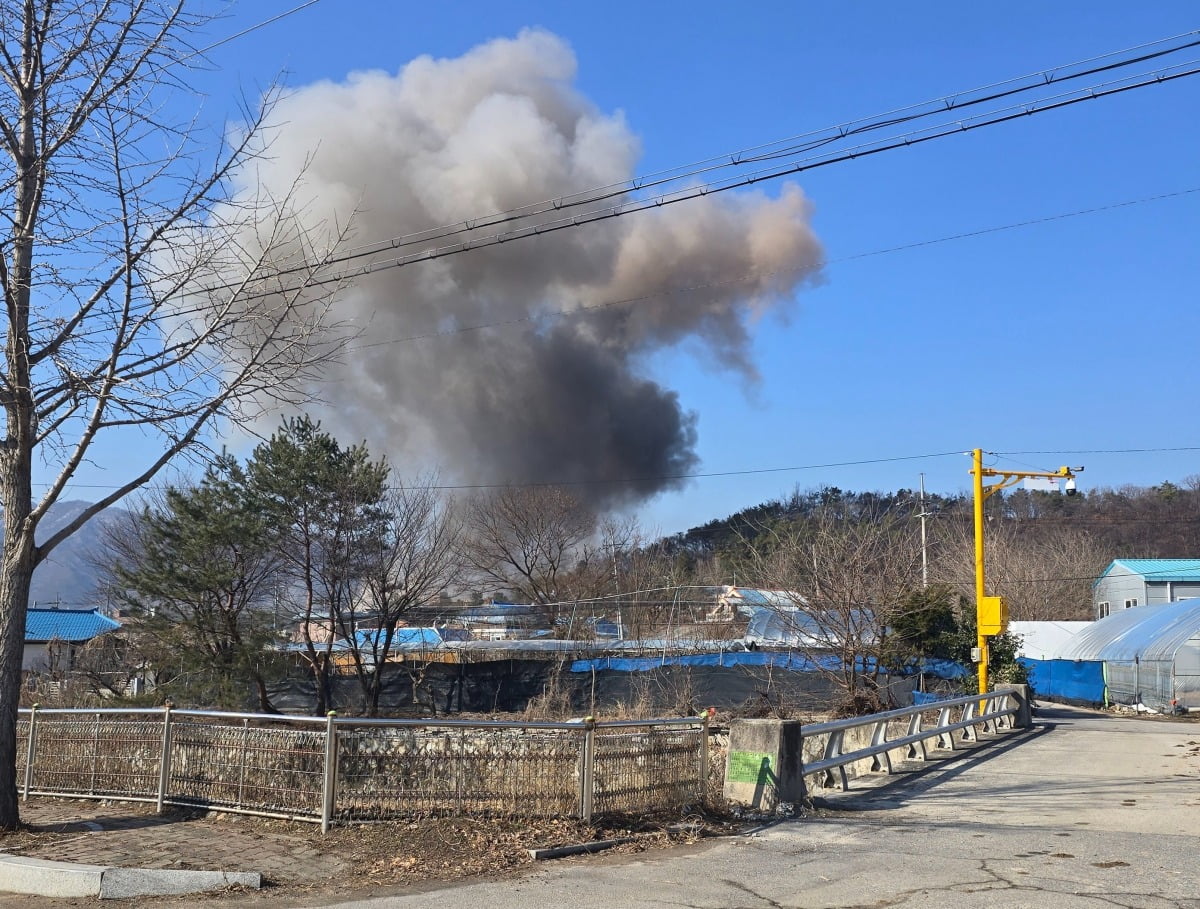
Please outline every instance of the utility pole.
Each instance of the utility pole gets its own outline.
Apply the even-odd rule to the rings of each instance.
[[[920,520],[921,540],[922,580],[922,589],[928,589],[927,542],[926,518],[929,516],[925,508],[925,476],[923,471],[920,475],[919,498],[920,512],[918,516]]]
[[[979,694],[985,694],[988,690],[989,638],[1004,633],[1008,624],[1007,605],[1000,596],[986,596],[985,588],[984,501],[994,493],[1014,485],[1020,480],[1028,478],[1067,479],[1067,495],[1074,494],[1076,473],[1083,471],[1084,467],[1070,468],[1064,465],[1054,472],[1034,471],[1005,471],[983,467],[983,450],[978,448],[972,451],[973,459],[974,515],[975,568],[977,619],[977,651]],[[986,487],[982,481],[985,476],[1001,478],[998,482]]]

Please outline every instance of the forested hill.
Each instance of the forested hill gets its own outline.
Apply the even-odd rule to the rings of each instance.
[[[1191,477],[1180,486],[1169,481],[1152,487],[1103,488],[1071,496],[1017,489],[992,496],[987,504],[990,525],[1000,521],[1006,528],[1022,533],[1054,536],[1058,530],[1086,535],[1109,558],[1200,558],[1200,477]],[[920,511],[917,491],[904,489],[891,493],[844,491],[833,486],[793,493],[790,497],[757,505],[662,540],[663,547],[674,556],[699,560],[724,552],[737,551],[778,527],[802,523],[819,511],[832,512],[851,520],[872,520],[885,513],[903,513],[916,518]],[[970,523],[973,505],[969,495],[945,496],[927,493],[924,501],[931,534],[942,535],[940,525]]]

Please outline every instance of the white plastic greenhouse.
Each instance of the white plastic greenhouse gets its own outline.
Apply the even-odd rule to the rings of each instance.
[[[1200,709],[1200,597],[1166,604],[1125,609],[1091,624],[1077,634],[1055,654],[1059,660],[1102,662],[1109,700],[1114,703],[1131,705],[1140,703],[1151,709],[1169,710],[1173,707]]]

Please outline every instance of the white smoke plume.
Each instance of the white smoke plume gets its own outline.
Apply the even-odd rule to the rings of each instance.
[[[439,467],[444,477],[467,483],[577,482],[582,495],[601,507],[627,504],[679,484],[667,478],[696,468],[696,416],[682,410],[677,394],[646,377],[646,359],[665,346],[699,341],[715,365],[753,378],[748,329],[757,315],[789,304],[798,286],[816,273],[822,252],[809,225],[809,205],[798,187],[787,184],[775,198],[758,192],[728,193],[374,274],[339,295],[336,316],[360,329],[361,337],[315,391],[327,404],[313,414],[346,441],[362,439],[401,469]],[[640,146],[621,114],[602,114],[572,86],[577,63],[567,43],[543,30],[481,44],[458,59],[418,58],[393,75],[375,70],[304,87],[280,102],[271,114],[269,147],[247,195],[264,187],[282,194],[302,170],[306,219],[343,225],[353,216],[353,242],[366,244],[631,178]],[[379,342],[432,334],[437,336],[391,344]]]

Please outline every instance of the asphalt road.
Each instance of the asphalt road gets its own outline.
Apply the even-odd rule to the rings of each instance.
[[[1051,907],[1065,909],[1089,907],[1200,907],[1200,723],[1114,717],[1058,708],[1040,713],[1034,730],[958,758],[908,766],[900,774],[828,799],[833,814],[778,822],[741,837],[641,858],[562,860],[523,878],[462,885],[434,891],[310,905],[336,905],[345,909],[444,909],[479,906],[494,909],[606,909],[630,907],[945,907]]]

